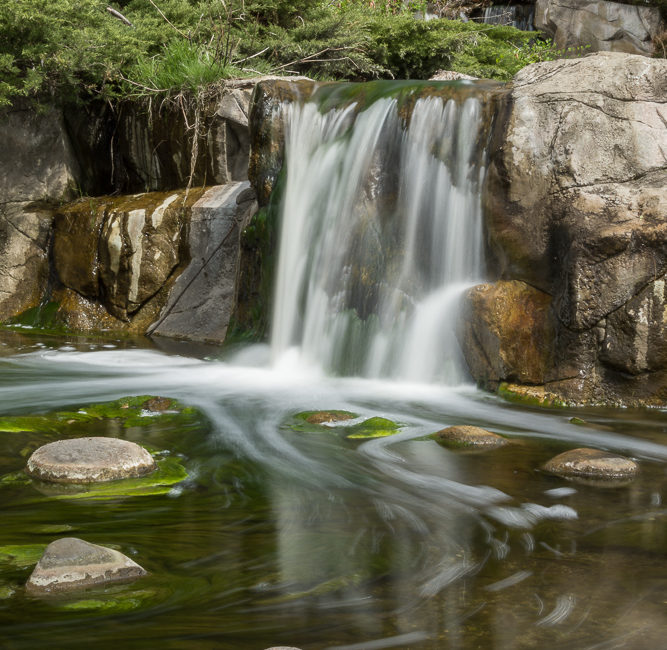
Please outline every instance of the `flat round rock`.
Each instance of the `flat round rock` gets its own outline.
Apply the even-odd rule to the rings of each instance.
[[[503,446],[509,444],[509,440],[495,433],[491,432],[479,427],[467,425],[459,425],[446,428],[433,434],[432,437],[441,444],[454,447],[489,448],[493,448]]]
[[[543,467],[545,471],[559,476],[609,480],[626,479],[634,477],[638,471],[638,465],[630,459],[602,450],[587,448],[578,448],[560,454],[548,461]]]
[[[87,437],[75,439],[57,441],[38,448],[29,458],[26,470],[29,475],[44,481],[62,483],[90,483],[140,477],[150,473],[156,469],[155,461],[148,451],[135,443],[114,438],[102,437]]]
[[[111,583],[132,581],[148,574],[143,568],[125,555],[113,549],[89,543],[77,538],[62,538],[48,545],[26,584],[27,592],[34,595],[57,593]]]

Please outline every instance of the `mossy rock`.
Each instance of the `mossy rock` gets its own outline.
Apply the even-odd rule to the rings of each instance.
[[[326,432],[341,435],[348,439],[367,439],[385,437],[397,433],[402,426],[388,419],[376,416],[355,424],[345,424],[360,417],[356,414],[348,411],[338,410],[324,410],[322,411],[307,411],[296,414],[287,426],[294,431],[310,433],[321,433]]]
[[[576,406],[576,404],[571,404],[542,386],[525,385],[502,382],[498,388],[498,395],[510,402],[517,403],[529,406],[559,408],[571,406]]]
[[[348,411],[340,410],[324,410],[320,411],[306,411],[298,413],[289,421],[285,425],[293,431],[311,433],[337,432],[339,429],[338,423],[357,418],[357,414]]]
[[[74,484],[57,484],[38,481],[32,481],[36,488],[47,498],[60,500],[75,499],[88,499],[99,500],[138,496],[151,496],[167,494],[172,490],[174,486],[188,478],[188,474],[180,459],[172,456],[156,459],[157,469],[149,475],[143,477],[82,485]]]
[[[48,500],[93,500],[116,499],[125,497],[162,495],[170,493],[176,485],[188,478],[188,474],[180,458],[174,456],[160,457],[154,453],[157,469],[149,475],[137,478],[116,480],[102,483],[80,484],[70,484],[50,483],[32,479],[23,471],[10,473],[0,478],[0,487],[27,487],[31,485]],[[35,500],[31,498],[29,502]]]
[[[89,423],[104,420],[116,420],[122,422],[124,428],[147,426],[157,421],[162,423],[175,422],[186,425],[199,421],[202,417],[197,409],[183,405],[175,399],[143,395],[126,397],[115,401],[82,406],[78,411],[60,411],[45,415],[7,416],[0,418],[0,433],[19,433],[28,432],[64,434],[69,432],[72,425]]]
[[[384,417],[373,417],[363,422],[348,428],[349,433],[347,433],[346,438],[351,439],[367,439],[387,437],[396,434],[402,426]]]

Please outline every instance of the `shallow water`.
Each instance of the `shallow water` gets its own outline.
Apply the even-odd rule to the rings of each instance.
[[[548,410],[515,406],[466,386],[458,389],[354,379],[333,379],[285,365],[267,370],[268,348],[257,347],[233,353],[179,346],[164,352],[148,342],[44,338],[8,333],[0,335],[0,414],[37,414],[140,394],[166,395],[201,408],[209,421],[186,429],[166,423],[126,429],[102,422],[84,433],[121,436],[179,456],[191,476],[167,494],[98,500],[50,499],[32,484],[0,485],[2,516],[0,545],[44,544],[67,535],[119,548],[150,571],[150,576],[133,584],[92,591],[76,598],[31,599],[21,589],[32,568],[0,566],[0,628],[3,648],[69,647],[260,648],[281,644],[309,648],[663,648],[667,624],[667,511],[664,506],[667,419],[662,411]],[[557,452],[583,445],[616,450],[640,460],[642,474],[629,485],[613,488],[576,484],[540,473],[539,466]],[[369,416],[385,416],[404,425],[398,435],[366,441],[350,440],[336,433],[300,434],[285,425],[296,412],[338,408]],[[513,438],[514,445],[494,451],[472,453],[445,449],[423,436],[456,422],[480,425]],[[0,433],[0,478],[22,469],[31,450],[53,439],[53,433]],[[126,609],[112,609],[120,598]],[[569,423],[574,415],[587,424]]]

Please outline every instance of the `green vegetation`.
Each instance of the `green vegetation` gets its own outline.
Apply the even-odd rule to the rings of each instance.
[[[86,101],[100,95],[108,98],[166,93],[192,92],[225,78],[256,75],[260,73],[302,74],[321,79],[424,78],[442,68],[498,79],[507,79],[525,64],[555,56],[548,43],[534,39],[536,35],[509,28],[441,19],[427,22],[415,19],[413,11],[423,8],[424,2],[342,0],[120,0],[110,4],[106,0],[14,0],[0,4],[0,106],[24,97],[46,102]]]
[[[328,410],[324,411],[307,411],[296,414],[287,424],[288,428],[294,431],[306,433],[333,433],[349,439],[370,439],[390,436],[399,432],[401,425],[382,417],[375,416],[353,424],[346,424],[346,421],[360,417],[355,414],[347,411],[335,410]]]

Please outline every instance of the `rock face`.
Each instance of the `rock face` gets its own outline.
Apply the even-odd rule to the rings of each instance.
[[[48,246],[53,215],[50,208],[54,203],[72,198],[79,173],[79,168],[65,131],[62,114],[54,110],[39,115],[30,110],[18,108],[0,113],[2,124],[0,131],[0,321],[37,305],[45,289],[48,277]]]
[[[600,0],[536,0],[535,27],[545,32],[554,39],[556,47],[560,49],[588,47],[590,52],[611,51],[652,56],[655,46],[654,41],[665,28],[659,9],[655,7],[643,7]]]
[[[528,66],[515,77],[508,104],[495,129],[485,201],[489,242],[496,272],[502,279],[522,281],[524,287],[502,285],[477,289],[467,295],[467,335],[462,336],[463,351],[477,380],[494,388],[502,380],[542,386],[562,400],[577,403],[659,404],[667,401],[665,278],[667,270],[667,103],[667,61],[613,53],[601,53],[576,60],[562,60]],[[525,355],[515,341],[514,314],[521,314],[517,324]],[[510,315],[510,324],[504,326],[497,316],[500,307]]]
[[[132,581],[148,574],[143,568],[126,556],[115,550],[86,542],[76,538],[63,538],[50,543],[32,573],[26,585],[26,591],[32,595],[42,595],[55,594],[114,583]]]
[[[568,477],[609,480],[618,479],[626,479],[634,477],[638,471],[638,465],[632,460],[607,452],[595,449],[579,448],[562,453],[548,461],[543,468],[547,472],[561,476]]]
[[[190,263],[178,278],[158,319],[148,331],[152,334],[201,341],[219,342],[224,340],[231,315],[236,303],[240,255],[240,236],[257,207],[250,184],[246,182],[214,187],[209,190],[192,206],[189,224],[189,253]]]
[[[197,147],[197,162],[194,169],[193,185],[224,184],[247,179],[249,140],[247,131],[250,100],[256,79],[227,82],[224,87],[213,89],[198,107],[194,101],[160,105],[129,102],[122,106],[119,118],[117,147],[119,160],[115,183],[126,191],[161,191],[185,187],[190,176],[193,145]]]
[[[26,470],[29,475],[44,481],[60,483],[91,483],[143,476],[155,470],[156,466],[154,459],[146,450],[135,443],[115,438],[97,437],[83,438],[57,441],[38,448],[29,458]]]

